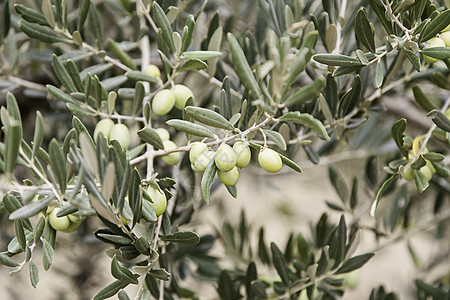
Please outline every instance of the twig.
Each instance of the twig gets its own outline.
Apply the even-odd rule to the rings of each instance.
[[[42,91],[47,93],[47,90],[45,86],[34,82],[28,81],[24,79],[13,76],[8,76],[4,79],[23,87],[35,90]]]

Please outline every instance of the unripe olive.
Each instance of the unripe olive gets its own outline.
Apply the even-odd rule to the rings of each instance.
[[[251,153],[250,149],[244,142],[238,141],[233,146],[233,148],[236,154],[236,166],[240,168],[243,168],[248,165],[251,159]]]
[[[69,216],[57,217],[57,213],[59,212],[60,208],[56,207],[50,212],[48,219],[50,224],[52,227],[54,229],[58,231],[64,231],[68,229],[71,223],[68,217]]]
[[[158,115],[164,115],[171,111],[175,103],[175,94],[170,90],[165,89],[158,92],[154,97],[152,101],[152,110]]]
[[[224,172],[229,171],[235,167],[236,163],[236,154],[232,147],[227,144],[222,144],[217,150],[215,154],[215,163],[218,169]]]
[[[408,168],[406,172],[403,173],[403,178],[409,181],[413,180],[414,178],[414,170],[412,168]]]
[[[450,25],[448,25],[448,26],[444,28],[441,32],[443,32],[450,31]]]
[[[436,37],[434,37],[432,38],[426,42],[426,48],[444,47],[446,46],[444,41],[440,38]],[[429,62],[432,63],[434,63],[438,61],[439,60],[425,55],[423,55],[424,59]]]
[[[259,164],[260,164],[262,168],[271,173],[276,173],[281,170],[282,166],[282,161],[280,155],[275,151],[271,149],[267,148],[266,148],[259,152],[258,158]]]
[[[123,149],[127,149],[129,147],[130,143],[130,133],[128,127],[124,124],[117,124],[112,127],[110,132],[109,139],[110,141],[115,140],[117,140]]]
[[[163,214],[166,209],[167,205],[167,200],[165,194],[161,191],[151,186],[150,185],[146,191],[149,195],[153,202],[149,202],[152,207],[153,207],[158,217]]]
[[[420,171],[427,179],[429,182],[431,179],[433,174],[431,169],[426,165],[422,167],[421,166]]]
[[[111,119],[101,119],[97,124],[95,128],[93,136],[95,142],[96,141],[99,135],[100,134],[101,134],[108,140],[110,132],[112,128],[115,124],[114,123]]]
[[[156,78],[160,78],[161,74],[160,70],[159,69],[156,65],[150,64],[149,65],[145,67],[144,72],[147,75]]]
[[[70,222],[70,224],[68,228],[64,230],[62,230],[63,232],[70,233],[74,232],[79,226],[80,226],[81,222],[80,223]]]
[[[164,128],[157,128],[156,131],[160,137],[162,141],[165,141],[170,139],[170,134],[168,130]]]
[[[450,31],[446,31],[446,32],[441,33],[441,38],[444,42],[446,47],[450,47]]]
[[[173,152],[162,156],[162,160],[167,164],[169,165],[173,165],[177,164],[180,159],[180,153],[178,152]],[[177,145],[173,142],[169,140],[165,141],[163,141],[164,149],[167,150],[173,150],[177,148]]]
[[[228,186],[234,186],[238,182],[239,176],[238,168],[235,166],[234,168],[229,171],[225,172],[218,170],[217,173],[219,178],[222,183]]]
[[[176,99],[175,103],[175,107],[181,110],[184,109],[186,102],[190,97],[195,98],[191,89],[181,84],[176,84],[178,85],[173,86],[172,91],[175,95],[175,99]]]
[[[208,148],[208,147],[205,143],[201,142],[196,142],[192,143],[192,146],[189,152],[189,158],[191,163],[194,165],[197,158],[201,153],[205,152]]]
[[[208,150],[203,152],[196,158],[196,159],[194,164],[191,164],[192,169],[196,172],[197,172],[201,173],[205,171],[210,162],[214,157],[215,155],[214,151]]]

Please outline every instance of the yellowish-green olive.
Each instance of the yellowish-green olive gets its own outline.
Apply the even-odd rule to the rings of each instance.
[[[214,157],[215,155],[214,151],[208,150],[203,152],[202,152],[196,159],[194,164],[191,164],[192,169],[196,172],[203,173],[206,169],[210,162]]]
[[[163,214],[166,209],[167,205],[167,199],[165,195],[162,191],[151,186],[150,185],[146,191],[149,195],[153,202],[149,202],[150,204],[154,209],[158,217]]]
[[[450,25],[448,25],[448,26],[444,28],[441,32],[443,32],[450,31]]]
[[[175,99],[176,99],[175,103],[175,107],[181,110],[184,109],[186,102],[190,97],[194,98],[194,96],[192,90],[186,86],[181,84],[177,84],[173,86],[172,91],[175,95]]]
[[[66,216],[61,217],[57,217],[57,213],[58,213],[60,209],[59,207],[55,207],[51,212],[48,217],[49,222],[52,228],[58,231],[64,231],[68,230],[71,224],[70,219]]]
[[[258,159],[259,163],[263,169],[271,173],[276,173],[281,170],[282,166],[282,161],[280,155],[275,151],[271,149],[267,148],[266,148],[259,152]]]
[[[413,180],[414,178],[414,171],[413,169],[409,167],[406,171],[406,172],[403,173],[403,178],[409,181]]]
[[[170,90],[165,89],[158,92],[154,97],[152,101],[152,109],[156,115],[164,115],[171,111],[175,103],[175,94]]]
[[[157,128],[156,131],[160,137],[162,141],[165,141],[170,139],[170,134],[168,130],[164,128]]]
[[[444,46],[446,46],[444,41],[440,38],[436,37],[433,37],[425,43],[425,48],[446,47]],[[424,59],[429,62],[432,63],[434,63],[438,61],[439,60],[425,55],[423,55]]]
[[[222,144],[217,150],[215,154],[215,163],[216,165],[219,170],[224,172],[229,171],[235,167],[236,163],[236,154],[232,147],[227,144]]]
[[[446,31],[446,32],[441,33],[441,38],[444,42],[446,47],[450,47],[450,31]]]
[[[233,148],[236,154],[236,166],[240,168],[243,168],[248,165],[251,159],[251,153],[250,149],[244,142],[238,141],[233,146]]]
[[[149,65],[145,67],[144,72],[147,75],[156,78],[160,78],[161,74],[160,70],[159,69],[156,65],[150,64]]]
[[[180,159],[180,153],[178,152],[173,152],[162,156],[162,160],[167,164],[169,165],[173,165],[177,164]],[[173,150],[177,148],[177,146],[173,141],[167,140],[168,141],[163,141],[164,149],[167,150]]]
[[[117,124],[112,127],[109,135],[109,139],[110,141],[115,140],[117,140],[123,149],[127,149],[129,147],[130,143],[130,133],[128,127],[124,124]]]
[[[101,134],[108,140],[110,133],[110,132],[112,128],[115,124],[114,123],[111,119],[101,119],[97,124],[95,128],[93,136],[95,142],[96,141],[97,141],[99,135]]]
[[[426,165],[420,168],[420,172],[426,177],[428,181],[430,181],[432,177],[433,173],[431,169]]]
[[[197,158],[201,153],[205,152],[208,148],[208,147],[205,143],[201,142],[196,142],[192,143],[192,146],[189,152],[189,158],[191,163],[194,165]]]
[[[217,171],[218,177],[222,183],[228,186],[234,186],[238,182],[239,176],[238,168],[235,166],[234,168],[229,171],[225,172],[219,170]]]

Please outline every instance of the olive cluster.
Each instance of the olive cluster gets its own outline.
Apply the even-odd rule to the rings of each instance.
[[[124,150],[128,148],[130,144],[130,133],[128,127],[124,124],[116,124],[110,119],[102,119],[96,126],[93,137],[96,142],[98,137],[101,133],[108,141],[117,140],[121,146]]]
[[[248,145],[242,141],[238,141],[234,143],[233,147],[225,143],[221,144],[215,152],[209,148],[207,144],[203,142],[194,142],[189,153],[189,157],[192,170],[196,172],[201,173],[205,171],[207,167],[213,159],[217,169],[218,177],[222,183],[228,186],[234,186],[238,182],[239,176],[238,168],[244,168],[250,163],[251,157],[251,151]],[[281,169],[282,165],[282,161],[280,155],[272,149],[262,147],[264,148],[259,152],[258,160],[261,166],[268,172],[275,173]]]
[[[438,36],[434,37],[427,41],[425,46],[426,48],[445,47],[450,47],[450,26],[449,24]],[[431,63],[434,63],[438,61],[438,59],[430,57],[426,55],[423,55],[425,60]]]
[[[171,111],[173,107],[181,110],[185,108],[186,103],[189,98],[195,98],[191,89],[181,84],[176,84],[170,89],[164,89],[158,92],[154,97],[152,101],[152,108],[153,112],[157,115],[165,115]]]
[[[420,148],[420,144],[424,136],[419,136],[421,137],[416,137],[413,141],[411,150],[409,152],[409,163],[405,166],[406,170],[403,174],[403,178],[409,181],[414,180],[414,171],[411,165],[419,155]],[[436,173],[436,169],[431,162],[425,158],[426,164],[418,170],[426,177],[429,182],[432,177],[432,175]],[[421,152],[423,154],[428,152],[428,149],[425,147]]]

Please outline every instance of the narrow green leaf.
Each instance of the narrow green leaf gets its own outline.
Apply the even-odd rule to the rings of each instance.
[[[285,100],[284,99],[284,104],[287,106],[302,104],[306,102],[314,99],[319,96],[326,84],[326,79],[322,76],[318,76],[313,83],[302,87],[299,89]]]
[[[216,170],[216,165],[214,160],[212,159],[206,169],[202,177],[201,184],[201,190],[202,196],[204,200],[208,205],[210,201],[210,194],[211,186],[213,182],[215,175],[217,168]]]
[[[283,254],[280,250],[275,243],[272,242],[271,245],[270,244],[273,259],[273,263],[278,274],[280,275],[281,279],[286,286],[289,286],[289,279],[288,272],[285,259]]]
[[[341,66],[350,67],[363,66],[363,64],[357,58],[344,55],[340,54],[328,54],[324,53],[326,54],[317,54],[313,56],[313,59],[320,63],[332,66]]]
[[[15,232],[18,242],[22,251],[25,251],[27,247],[27,243],[22,220],[14,220]]]
[[[167,235],[161,238],[163,241],[180,243],[185,244],[192,245],[196,245],[200,242],[200,238],[198,234],[194,232],[190,231],[178,231],[173,234]]]
[[[180,50],[181,52],[185,52],[188,48],[192,40],[193,33],[195,25],[194,15],[189,15],[186,20],[186,24],[184,27],[182,37],[182,46]]]
[[[432,110],[437,108],[437,106],[432,102],[429,99],[422,91],[419,86],[415,84],[412,88],[414,95],[414,97],[416,101],[424,110],[428,112]]]
[[[119,60],[121,62],[128,67],[134,70],[138,69],[137,68],[137,67],[132,60],[132,58],[123,50],[122,49],[116,41],[112,39],[108,39],[108,45],[110,49]]]
[[[339,107],[340,114],[341,118],[347,115],[357,106],[359,101],[360,101],[361,95],[362,83],[361,78],[358,74],[353,81],[352,84],[351,89],[344,94],[341,99]]]
[[[281,150],[286,151],[287,147],[286,148],[286,143],[282,135],[279,133],[275,131],[269,130],[263,130],[266,135],[268,138],[270,140],[274,142],[276,146],[278,146]]]
[[[392,22],[390,19],[388,19],[386,10],[383,4],[383,3],[378,0],[369,0],[369,3],[373,10],[377,15],[383,26],[388,34],[395,34]]]
[[[0,252],[0,263],[6,266],[11,267],[18,267],[20,264],[8,256],[7,257],[6,252],[2,252],[1,254]]]
[[[124,282],[120,280],[116,280],[101,290],[94,296],[93,300],[101,300],[109,298],[113,296],[118,293],[121,289],[125,288],[129,283],[128,282]]]
[[[382,185],[378,191],[374,200],[372,204],[370,213],[372,217],[375,215],[375,212],[381,198],[386,189],[398,178],[398,174],[394,174],[385,181],[384,181]]]
[[[31,283],[34,288],[36,288],[38,284],[39,280],[39,273],[38,269],[36,265],[33,261],[30,261],[29,264],[29,274]]]
[[[344,263],[335,273],[336,274],[341,274],[348,273],[361,267],[371,259],[374,255],[374,253],[367,253],[365,254],[353,257]]]
[[[19,28],[27,35],[32,38],[34,38],[46,43],[53,43],[60,42],[67,43],[71,41],[62,36],[56,33],[52,30],[46,27],[36,24],[31,23],[24,20],[19,20]]]
[[[138,113],[142,106],[145,95],[145,88],[142,82],[138,81],[135,86],[135,96],[133,100],[133,107],[132,111],[133,115]]]
[[[71,96],[68,95],[62,91],[58,88],[49,84],[46,87],[50,94],[51,94],[56,98],[66,103],[67,104],[71,104],[77,106],[79,106],[80,105],[76,99]]]
[[[436,109],[434,109],[427,114],[427,117],[431,117],[433,118],[432,121],[440,128],[448,132],[450,132],[450,119],[442,112]]]
[[[87,79],[89,73],[92,76],[101,74],[102,73],[108,70],[112,67],[112,64],[108,63],[101,63],[103,64],[99,64],[93,65],[85,69],[84,69],[80,72],[80,76],[82,80],[83,81]]]
[[[407,58],[411,63],[416,71],[420,72],[421,68],[420,61],[419,57],[411,50],[404,47],[401,47],[401,49],[405,54]]]
[[[131,272],[130,270],[125,267],[121,266],[117,260],[116,256],[114,256],[111,262],[111,273],[113,277],[124,282],[132,283],[134,284],[138,284],[138,281],[136,275]]]
[[[44,231],[45,223],[45,217],[43,216],[41,216],[38,222],[34,228],[34,243],[37,244],[41,237]]]
[[[445,60],[450,58],[450,48],[448,47],[435,47],[431,48],[428,48],[420,50],[420,52],[424,55],[441,60]]]
[[[104,36],[105,38],[104,29],[104,25],[102,21],[102,17],[99,12],[96,6],[94,5],[90,5],[89,13],[88,14],[89,22],[89,26],[88,26],[93,35],[96,40],[96,48],[99,49],[103,49],[104,47]]]
[[[52,264],[54,259],[54,250],[50,243],[47,240],[43,239],[42,238],[43,249],[43,253],[44,269],[47,271]]]
[[[141,219],[142,213],[142,194],[140,185],[141,183],[141,178],[139,173],[137,169],[135,168],[132,172],[131,176],[129,189],[128,192],[129,203],[133,213],[133,227]]]
[[[77,23],[77,31],[81,31],[84,24],[88,15],[90,6],[91,4],[91,0],[82,0],[79,9],[79,11]]]
[[[144,141],[159,149],[164,149],[163,141],[157,132],[157,131],[152,128],[147,126],[137,132],[138,136]]]
[[[375,74],[374,72],[373,80],[373,84],[375,88],[380,88],[383,83],[384,77],[384,67],[381,61],[382,60],[379,60],[376,65]]]
[[[391,134],[398,147],[403,154],[407,157],[409,152],[404,149],[404,137],[405,137],[404,133],[406,129],[407,122],[406,119],[402,118],[394,123],[391,130]]]
[[[228,41],[228,45],[231,55],[234,66],[235,71],[239,78],[247,89],[251,92],[254,97],[258,99],[262,99],[263,97],[260,89],[251,69],[248,63],[245,55],[234,35],[228,32],[227,37]]]
[[[448,298],[448,292],[445,291],[426,283],[423,280],[419,279],[415,279],[415,284],[417,288],[420,292],[424,292],[426,295],[430,295],[433,299],[444,299]]]
[[[450,24],[450,10],[448,9],[439,14],[437,17],[432,20],[424,30],[420,40],[418,41],[421,42],[425,42],[434,37],[445,28]]]
[[[22,4],[15,4],[14,7],[16,12],[25,20],[31,23],[35,23],[48,26],[49,25],[43,14],[33,9],[27,7]],[[9,11],[9,6],[6,6],[6,11]]]
[[[289,112],[279,118],[279,121],[290,122],[291,122],[307,126],[308,127],[322,136],[325,140],[330,140],[330,138],[326,131],[326,130],[323,124],[312,116],[310,114],[304,113],[303,114],[297,111],[298,112]]]
[[[57,56],[53,53],[52,60],[52,65],[56,75],[63,86],[71,93],[76,92],[78,91],[71,77],[64,66],[59,60]]]
[[[53,28],[55,27],[55,20],[52,8],[52,5],[50,0],[43,0],[41,6],[43,14],[49,25]]]
[[[225,129],[230,130],[234,130],[234,126],[227,120],[221,115],[211,110],[204,108],[191,106],[187,106],[185,109],[186,114],[198,121],[204,124],[209,125],[213,127]]]
[[[219,26],[214,32],[209,41],[208,47],[208,51],[220,51],[223,37],[223,27]],[[217,69],[217,66],[219,59],[217,56],[216,58],[210,59],[208,60],[209,70],[208,70],[210,77],[214,77],[215,74]]]
[[[160,280],[167,281],[170,279],[171,274],[169,273],[164,269],[152,269],[147,273],[150,275]]]
[[[126,75],[130,80],[139,81],[144,81],[152,83],[158,83],[158,81],[157,79],[142,72],[134,70],[133,70],[125,73],[125,77]]]
[[[440,153],[434,152],[424,153],[423,156],[424,158],[433,162],[439,162],[444,160],[446,156]]]
[[[66,161],[64,157],[63,153],[56,139],[52,139],[49,144],[50,163],[53,170],[55,172],[61,193],[63,194],[66,188],[67,182],[67,178]]]
[[[355,33],[357,40],[359,40],[367,49],[373,53],[376,53],[374,37],[366,12],[364,8],[360,8],[357,13],[355,19]]]
[[[180,131],[185,132],[192,135],[202,137],[207,137],[212,138],[215,136],[214,135],[210,130],[205,127],[201,125],[192,123],[187,121],[175,119],[173,119],[168,121],[167,120],[166,124]]]
[[[183,60],[192,60],[190,59],[206,60],[213,59],[218,57],[221,56],[222,53],[219,51],[187,51],[183,53],[182,53],[180,57]]]
[[[194,59],[190,59],[185,62],[178,70],[178,72],[191,71],[197,71],[202,70],[208,68],[208,66],[206,63],[199,59],[195,59],[194,57]]]
[[[153,10],[155,18],[155,22],[156,24],[160,29],[165,43],[169,48],[171,53],[175,53],[175,48],[173,38],[173,34],[171,26],[169,21],[164,11],[157,2],[153,2]]]
[[[30,203],[26,205],[21,207],[10,214],[9,219],[11,220],[24,219],[35,215],[39,213],[39,211],[43,210],[43,209],[47,208],[48,204],[53,200],[53,197],[46,197]]]
[[[78,92],[84,92],[84,86],[81,79],[79,70],[78,69],[75,63],[70,59],[68,60],[67,61],[67,70]]]

